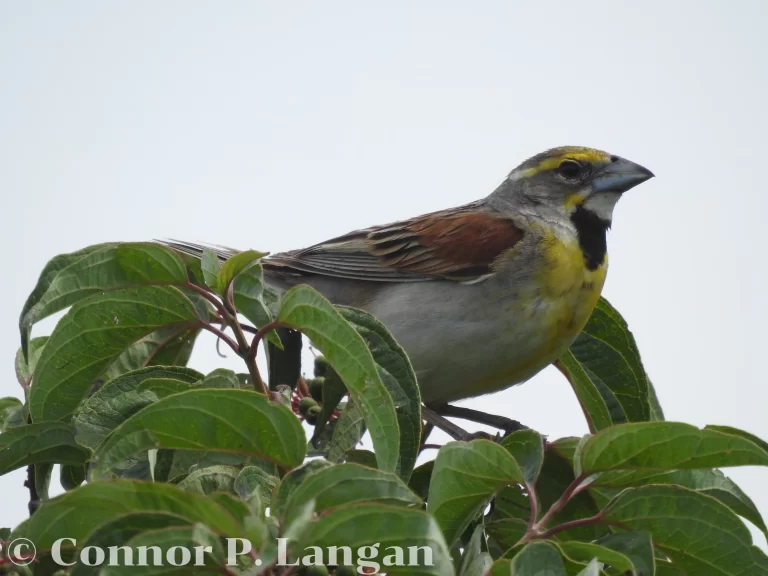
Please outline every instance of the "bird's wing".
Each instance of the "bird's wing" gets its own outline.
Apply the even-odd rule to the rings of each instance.
[[[266,272],[286,279],[312,275],[380,282],[408,282],[447,279],[458,281],[474,281],[492,273],[494,260],[522,240],[523,232],[510,218],[485,208],[480,201],[460,207],[442,211],[391,224],[356,231],[305,249],[277,254],[262,261]]]

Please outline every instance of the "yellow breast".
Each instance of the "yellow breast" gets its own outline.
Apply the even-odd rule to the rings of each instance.
[[[607,255],[601,265],[595,270],[589,270],[577,239],[564,238],[548,231],[543,235],[539,248],[542,255],[533,282],[534,289],[520,299],[517,314],[525,327],[529,344],[528,353],[521,357],[506,377],[519,381],[528,378],[561,356],[584,327],[600,296],[605,280],[608,262]]]
[[[600,267],[594,270],[589,270],[586,265],[584,256],[576,238],[562,238],[549,231],[542,239],[543,262],[538,274],[538,283],[541,288],[542,303],[547,311],[544,320],[553,342],[572,339],[580,333],[599,299],[605,280],[608,263],[607,253]]]
[[[526,380],[561,356],[584,327],[600,296],[607,272],[607,255],[601,265],[594,270],[588,269],[577,238],[562,237],[550,231],[544,231],[537,247],[538,257],[535,270],[527,286],[517,294],[513,304],[507,310],[508,323],[506,329],[500,336],[506,346],[504,352],[498,359],[489,361],[486,373],[472,384],[472,395],[489,393]]]

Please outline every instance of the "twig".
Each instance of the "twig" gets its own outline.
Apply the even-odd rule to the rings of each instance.
[[[239,345],[222,331],[211,324],[207,323],[202,323],[202,327],[207,330],[213,333],[230,346],[235,353],[239,353]]]
[[[468,436],[466,431],[438,414],[438,413],[424,405],[422,408],[422,419],[428,423],[444,431],[455,440],[465,440]]]
[[[566,489],[561,496],[549,509],[537,523],[535,519],[538,513],[535,491],[526,484],[526,488],[529,492],[530,508],[531,512],[527,531],[517,544],[523,543],[535,539],[547,538],[564,530],[574,527],[596,523],[602,520],[603,511],[592,517],[570,521],[546,530],[546,526],[573,498],[590,485],[587,475],[579,475]]]
[[[184,286],[184,287],[200,295],[211,303],[217,311],[220,316],[226,317],[227,313],[225,308],[216,296],[203,288],[188,281]]]
[[[542,539],[546,539],[558,533],[572,528],[594,524],[602,521],[607,509],[603,509],[597,514],[591,517],[573,520],[556,526],[537,535],[536,537]]]
[[[250,349],[249,356],[255,359],[257,355],[259,343],[265,337],[268,332],[272,330],[280,327],[284,327],[284,325],[276,320],[267,324],[259,329],[252,340]]]
[[[267,389],[260,374],[256,361],[256,354],[252,353],[255,347],[252,342],[250,348],[236,315],[232,316],[231,326],[233,330],[239,346],[239,354],[245,361],[252,379],[254,388],[265,395],[269,395]]]
[[[589,482],[585,482],[588,476],[583,475],[579,475],[566,489],[561,496],[550,508],[544,515],[532,528],[538,531],[546,527],[549,522],[553,519],[555,515],[561,511],[570,501],[574,497],[589,486]]]

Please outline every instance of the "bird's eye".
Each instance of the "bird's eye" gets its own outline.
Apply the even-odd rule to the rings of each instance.
[[[561,162],[558,168],[558,172],[567,179],[572,180],[577,179],[582,173],[582,167],[580,163],[574,160],[566,159]]]

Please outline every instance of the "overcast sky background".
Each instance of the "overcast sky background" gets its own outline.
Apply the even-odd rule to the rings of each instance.
[[[669,420],[738,426],[767,439],[766,344],[766,161],[768,40],[765,35],[768,1],[522,2],[324,2],[0,2],[0,239],[7,255],[0,295],[7,313],[0,327],[0,396],[20,395],[12,360],[18,346],[17,315],[45,263],[54,255],[104,241],[175,237],[271,251],[301,247],[355,229],[458,205],[487,195],[519,162],[548,147],[574,144],[601,148],[648,166],[658,177],[630,192],[619,202],[609,238],[611,265],[604,294],[628,320]],[[524,385],[465,404],[514,417],[554,438],[588,431],[569,384],[551,367]],[[23,470],[0,478],[0,526],[14,526],[27,516]],[[768,515],[768,469],[740,468],[728,472]],[[201,339],[190,365],[202,371],[239,364],[217,358],[212,337]],[[51,321],[36,326],[36,336],[51,331]]]

